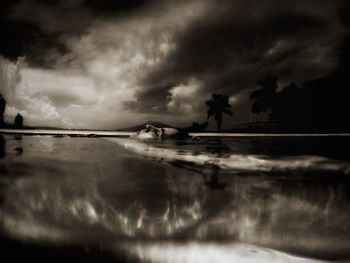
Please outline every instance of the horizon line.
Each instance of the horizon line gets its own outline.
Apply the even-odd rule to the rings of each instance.
[[[0,129],[0,134],[27,135],[41,136],[50,135],[74,136],[91,137],[129,137],[136,132],[120,131],[112,131],[90,130],[76,130],[62,129],[58,130],[42,129]],[[216,132],[199,132],[195,133],[189,133],[190,136],[195,137],[350,137],[350,133],[259,133],[239,132],[241,133],[224,132],[220,133]]]

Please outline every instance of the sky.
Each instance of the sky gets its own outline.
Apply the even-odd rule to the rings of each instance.
[[[249,121],[251,104],[248,96],[256,87],[257,80],[269,74],[279,76],[279,84],[282,88],[292,82],[300,84],[307,80],[326,76],[337,68],[342,45],[348,33],[339,16],[341,10],[346,4],[346,0],[311,0],[307,1],[279,0],[89,0],[2,0],[0,4],[0,91],[7,101],[5,120],[10,123],[18,112],[24,116],[25,125],[66,128],[101,129],[123,128],[151,120],[164,122],[176,126],[189,126],[193,121],[202,122],[206,119],[206,102],[214,92],[229,96],[234,117],[224,117],[224,128],[236,123]]]

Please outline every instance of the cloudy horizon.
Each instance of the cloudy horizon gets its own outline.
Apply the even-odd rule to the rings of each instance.
[[[229,95],[234,116],[223,123],[228,127],[233,123],[248,121],[251,104],[249,94],[256,86],[256,80],[268,74],[278,75],[280,88],[294,82],[299,85],[305,81],[325,76],[337,68],[340,48],[348,32],[339,19],[339,11],[346,1],[311,0],[306,3],[284,0],[277,5],[275,1],[241,0],[232,1],[190,0],[171,1],[143,0],[132,1],[90,0],[58,1],[40,0],[14,1],[3,1],[0,5],[0,31],[3,40],[0,46],[0,91],[7,100],[5,120],[11,123],[18,112],[23,114],[27,126],[49,126],[65,128],[112,129],[130,126],[149,120],[165,122],[175,126],[188,126],[194,121],[201,122],[206,119],[205,101],[215,92]]]

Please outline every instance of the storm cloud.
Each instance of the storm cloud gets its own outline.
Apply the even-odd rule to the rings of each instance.
[[[139,0],[135,1],[89,0],[59,1],[39,0],[15,1],[2,1],[1,6],[0,33],[3,40],[0,45],[1,92],[8,100],[6,116],[9,121],[19,111],[28,125],[55,126],[70,128],[89,128],[108,129],[130,125],[147,120],[156,120],[169,122],[174,125],[182,125],[205,119],[205,102],[213,92],[229,94],[235,117],[230,122],[248,121],[250,107],[249,92],[254,88],[257,80],[267,74],[279,75],[281,87],[292,82],[301,83],[307,80],[327,75],[338,67],[340,48],[348,32],[338,15],[345,1],[312,0],[302,4],[287,0],[279,1],[238,0],[234,1],[195,0],[175,1]]]

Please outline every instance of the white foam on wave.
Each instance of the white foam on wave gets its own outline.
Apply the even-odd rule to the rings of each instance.
[[[310,169],[343,172],[347,174],[350,172],[350,168],[349,164],[339,163],[335,163],[330,159],[324,157],[307,155],[282,158],[270,158],[268,159],[261,156],[245,154],[234,154],[224,157],[202,153],[194,155],[189,151],[181,151],[181,155],[176,149],[162,148],[156,147],[136,139],[120,139],[110,138],[109,140],[114,142],[137,154],[150,158],[158,160],[171,161],[182,161],[192,163],[199,165],[215,165],[223,169],[231,170],[258,171],[264,172],[273,171],[278,171],[302,169]]]
[[[143,261],[147,262],[178,263],[185,263],[189,262],[194,263],[204,263],[209,262],[213,263],[217,262],[224,263],[229,263],[233,262],[238,263],[263,263],[267,262],[282,263],[294,263],[301,262],[306,263],[327,262],[325,261],[317,260],[294,256],[271,249],[240,243],[230,243],[226,244],[214,243],[173,243],[168,243],[140,244],[127,247],[128,252],[130,252],[135,255]]]

